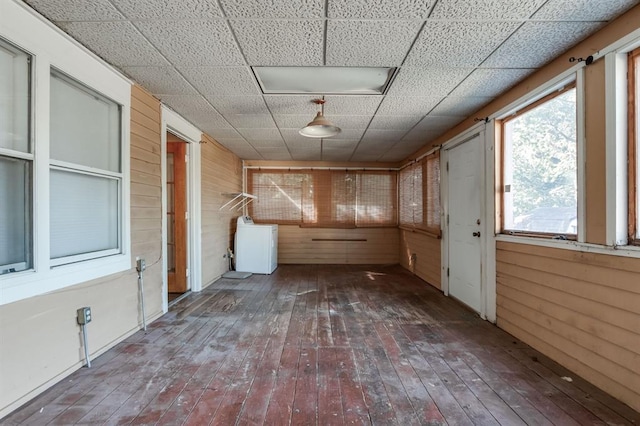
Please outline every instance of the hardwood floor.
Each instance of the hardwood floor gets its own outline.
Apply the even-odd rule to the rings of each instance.
[[[311,424],[326,425],[357,424],[404,425],[433,424],[472,425],[541,425],[640,424],[639,414],[456,303],[398,266],[306,266],[281,265],[272,276],[256,275],[244,280],[221,279],[199,294],[190,294],[172,307],[169,313],[92,362],[92,368],[79,370],[1,421],[3,425],[24,424],[76,424],[259,425]]]

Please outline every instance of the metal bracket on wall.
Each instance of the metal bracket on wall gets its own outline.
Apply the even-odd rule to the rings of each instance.
[[[254,200],[257,199],[257,196],[247,193],[242,192],[238,193],[221,193],[225,196],[233,197],[232,199],[220,207],[219,210],[222,210],[228,206],[235,202],[232,206],[228,207],[230,211],[237,207],[237,210],[241,210]]]

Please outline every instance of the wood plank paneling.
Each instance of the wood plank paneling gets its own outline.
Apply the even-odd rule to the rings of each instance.
[[[19,348],[11,352],[3,349],[0,364],[0,413],[4,413],[37,394],[82,366],[84,361],[79,328],[75,320],[76,309],[82,306],[91,306],[94,318],[89,327],[89,349],[92,357],[112,346],[137,329],[142,321],[140,313],[135,257],[146,258],[147,269],[144,276],[147,319],[157,317],[162,313],[161,226],[160,214],[161,204],[160,151],[160,102],[137,86],[132,88],[132,106],[140,105],[145,114],[132,113],[130,145],[131,151],[131,269],[115,274],[2,306],[0,310],[0,332],[2,348]],[[77,399],[84,395],[82,389],[77,389]],[[68,424],[74,421],[61,419],[61,423]],[[144,121],[144,126],[136,121]]]
[[[404,230],[400,230],[400,264],[407,269],[411,271],[416,275],[435,287],[441,290],[441,244],[442,240],[432,236],[423,233]],[[415,254],[415,260],[412,260],[412,254]]]
[[[640,301],[640,287],[638,283],[640,259],[499,242],[497,248],[497,324],[501,327],[594,384],[631,405],[636,410],[640,409]]]
[[[278,252],[279,263],[287,264],[398,264],[399,242],[399,230],[395,228],[367,228],[345,229],[321,228],[308,228],[295,225],[279,225]]]
[[[203,133],[203,142],[201,146],[201,187],[202,241],[202,280],[203,286],[210,284],[228,270],[228,260],[222,256],[226,254],[228,248],[232,248],[237,217],[243,213],[235,209],[231,210],[227,208],[220,210],[221,206],[231,199],[223,193],[242,192],[242,164],[240,159],[207,135]]]

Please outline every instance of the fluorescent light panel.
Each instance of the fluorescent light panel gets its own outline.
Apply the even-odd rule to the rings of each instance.
[[[264,94],[328,94],[379,95],[384,93],[396,69],[391,67],[252,67],[257,79]]]

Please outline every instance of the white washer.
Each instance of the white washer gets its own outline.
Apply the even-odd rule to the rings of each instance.
[[[255,224],[250,216],[240,216],[237,221],[237,228],[235,236],[235,267],[236,271],[256,273],[259,274],[271,274],[277,267],[277,261],[278,225],[274,224]]]

